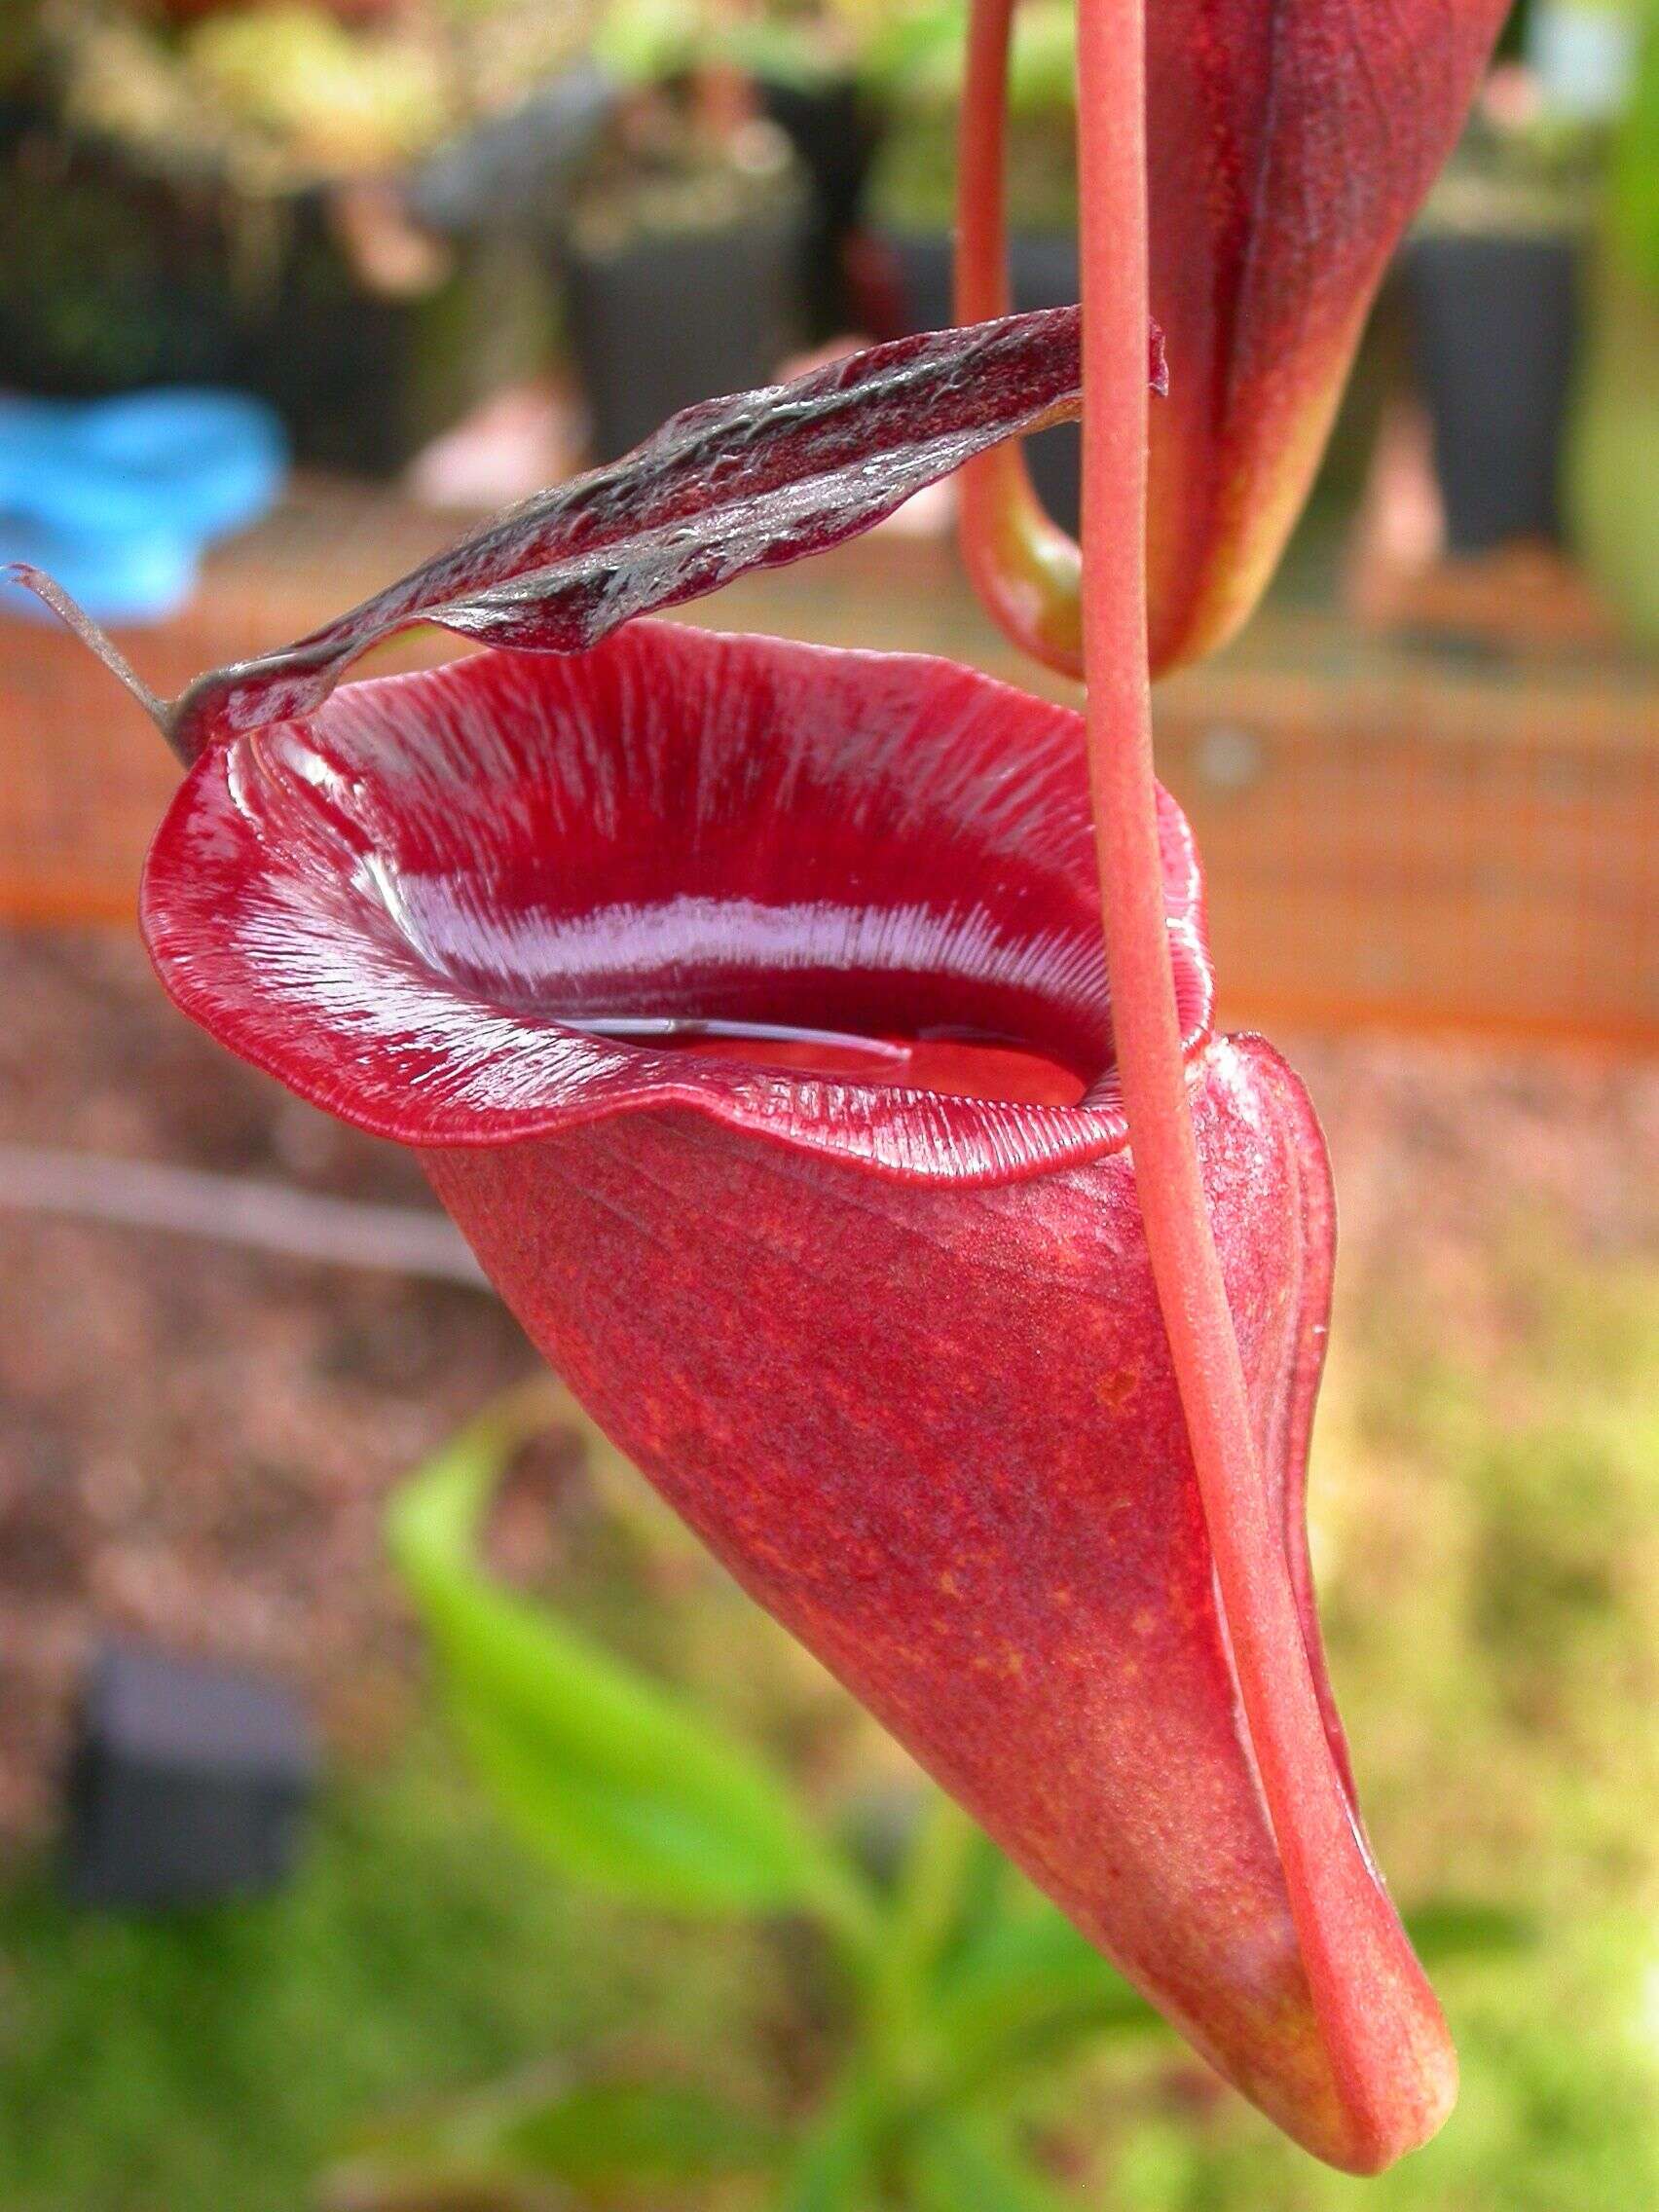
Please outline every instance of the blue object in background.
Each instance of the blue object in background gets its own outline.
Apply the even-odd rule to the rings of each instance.
[[[177,387],[80,403],[0,395],[0,562],[26,561],[49,571],[96,621],[114,626],[161,621],[188,602],[207,544],[261,518],[279,495],[287,465],[286,444],[275,414],[257,400],[226,391]],[[29,594],[0,586],[0,611],[35,617],[45,612]]]

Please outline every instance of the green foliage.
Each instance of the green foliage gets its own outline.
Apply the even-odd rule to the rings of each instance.
[[[526,1875],[525,1857],[430,1743],[420,1744],[387,1772],[330,1785],[296,1879],[273,1897],[145,1919],[84,1913],[65,1904],[46,1872],[13,1867],[0,1891],[0,2203],[9,2212],[313,2212],[316,2174],[364,2113],[409,2097],[413,2084],[461,2086],[518,2069],[547,2046],[606,2049],[648,2015],[667,2039],[692,2044],[708,2023],[769,2002],[771,1964],[747,1940],[700,1946],[693,1930],[611,1914],[592,1895]],[[736,2097],[747,2086],[742,2053],[731,2056],[719,2086]]]
[[[1447,1991],[1463,2072],[1458,2108],[1437,2140],[1376,2181],[1353,2182],[1287,2153],[1265,2129],[1217,2125],[1215,2116],[1160,2110],[1156,2094],[1119,2094],[1126,2113],[1095,2197],[1116,2212],[1628,2212],[1659,2202],[1659,2132],[1652,2043],[1644,2049],[1640,1989],[1653,1947],[1638,1931],[1588,1933],[1558,1926],[1546,1950],[1464,1969]]]
[[[461,1434],[404,1490],[389,1516],[390,1546],[441,1656],[447,1708],[480,1771],[516,1824],[567,1872],[637,1902],[690,1911],[817,1911],[839,1928],[861,1928],[871,1911],[855,1869],[813,1832],[786,1785],[748,1751],[551,1615],[525,1603],[481,1574],[472,1557],[477,1524],[506,1459],[523,1439],[526,1415],[510,1405]]]
[[[705,33],[696,12],[682,0],[608,0],[595,20],[592,42],[594,57],[624,84],[652,85],[692,66],[699,57]]]
[[[513,1824],[566,1872],[643,1904],[697,1912],[796,1913],[817,1921],[857,1994],[836,2085],[818,2123],[802,2126],[780,2187],[793,2212],[867,2208],[872,2188],[909,2187],[916,2203],[932,2203],[965,2172],[980,2173],[1009,2206],[1039,2204],[1044,2189],[1015,2153],[970,2125],[979,2099],[1008,2092],[1036,2052],[1063,2051],[1104,2024],[1140,2036],[1159,2033],[1152,2011],[944,1799],[915,1836],[890,1892],[878,1895],[847,1850],[814,1825],[785,1778],[705,1717],[560,1620],[498,1585],[478,1560],[479,1523],[509,1459],[546,1412],[539,1395],[501,1406],[456,1438],[403,1488],[388,1515],[391,1549],[434,1641],[446,1707],[482,1778]],[[347,2171],[378,2176],[391,2203],[418,2174],[503,2187],[521,2179],[645,2189],[697,2176],[667,2171],[675,2150],[768,2140],[691,2089],[642,2083],[580,2086],[517,2104],[504,2093],[381,2133]],[[604,2174],[578,2173],[585,2125],[602,2121]]]
[[[878,2201],[883,2189],[881,2098],[878,2086],[854,2073],[843,2082],[823,2112],[805,2125],[781,2180],[777,2198],[778,2212],[866,2212]]]
[[[1566,491],[1572,546],[1618,609],[1631,636],[1645,648],[1659,645],[1659,0],[1628,0],[1640,42],[1635,79],[1609,156],[1605,250],[1598,256],[1592,275],[1584,361],[1578,375],[1567,457]]]
[[[953,220],[956,127],[964,65],[967,11],[961,0],[928,0],[928,4],[897,10],[872,41],[866,58],[866,81],[891,113],[891,126],[875,162],[869,188],[872,209],[878,224],[901,233],[948,230]],[[1076,222],[1075,77],[1075,11],[1071,0],[1027,0],[1015,16],[1009,69],[1007,187],[1010,228],[1014,232],[1050,236],[1069,234]]]
[[[652,2188],[679,2186],[723,2174],[766,2167],[777,2157],[780,2142],[772,2130],[695,2088],[658,2083],[619,2083],[575,2088],[515,2119],[506,2140],[509,2153],[532,2170],[554,2175],[576,2189],[599,2190],[626,2184]]]
[[[1649,175],[1653,199],[1651,239],[1634,197],[1623,203],[1624,244],[1602,257],[1583,377],[1579,381],[1568,457],[1567,488],[1572,542],[1618,609],[1634,639],[1649,649],[1659,645],[1659,381],[1652,366],[1659,357],[1659,162]],[[1638,162],[1652,162],[1651,145]],[[1652,73],[1659,87],[1658,59]],[[1659,115],[1649,129],[1659,132]]]
[[[1051,1906],[1011,1877],[1010,1888],[1021,1891],[1020,1901],[997,1916],[941,1973],[936,2014],[937,2028],[951,2056],[953,2087],[961,2094],[1048,2065],[1084,2038],[1104,2035],[1143,2036],[1157,2029],[1156,2017],[1140,1995],[1111,1971],[1082,1936]]]
[[[1659,293],[1659,0],[1645,0],[1641,8],[1642,41],[1632,99],[1623,120],[1613,157],[1611,190],[1613,245],[1623,270],[1652,292]]]
[[[1163,2029],[1147,2004],[945,1798],[936,1799],[884,1890],[814,1821],[784,1776],[703,1715],[564,1622],[498,1585],[477,1557],[482,1515],[516,1448],[546,1414],[541,1396],[508,1403],[458,1437],[407,1484],[389,1513],[392,1549],[434,1641],[446,1704],[483,1780],[516,1826],[567,1872],[647,1906],[804,1917],[815,1922],[849,1989],[837,2058],[815,2113],[753,2120],[678,2075],[501,2090],[380,2129],[343,2169],[352,2203],[393,2205],[445,2189],[517,2206],[534,2183],[622,2196],[694,2185],[732,2171],[769,2176],[773,2201],[789,2212],[870,2212],[875,2203],[999,2212],[1051,2212],[1060,2200],[1021,2145],[1025,2090],[1087,2047],[1160,2046]],[[1495,1955],[1527,1941],[1527,1927],[1514,1915],[1448,1901],[1423,1920],[1424,1950]]]
[[[913,4],[883,12],[866,46],[862,66],[866,82],[906,119],[917,109],[951,107],[959,95],[964,74],[968,10],[966,0],[915,0]],[[1075,105],[1075,7],[1072,0],[1026,0],[1016,14],[1010,51],[1009,94],[1013,118],[1068,115]]]
[[[425,2200],[517,2202],[522,2193],[552,2183],[587,2198],[645,2195],[774,2168],[782,2149],[777,2131],[694,2085],[620,2079],[560,2086],[534,2080],[451,2101],[365,2132],[349,2165],[336,2171],[331,2194],[342,2205],[398,2202],[416,2181]]]
[[[1065,2200],[1030,2168],[1026,2160],[998,2141],[992,2131],[956,2120],[944,2120],[920,2128],[907,2152],[905,2165],[917,2212],[1061,2212]]]
[[[43,1878],[14,1869],[0,1888],[0,2203],[7,2212],[311,2212],[317,2170],[363,2114],[424,2097],[410,2128],[455,2116],[511,2141],[513,2120],[587,2089],[687,2096],[781,2152],[782,2163],[648,2192],[650,2212],[719,2204],[723,2212],[866,2212],[941,2188],[939,2129],[1020,2161],[1030,2189],[1117,2212],[1625,2212],[1659,2203],[1659,1345],[1653,1266],[1617,1248],[1627,1225],[1612,1211],[1594,1258],[1568,1262],[1532,1209],[1491,1267],[1502,1297],[1438,1279],[1412,1245],[1350,1271],[1315,1472],[1315,1536],[1333,1660],[1382,1856],[1403,1898],[1443,1897],[1411,1922],[1446,2002],[1462,2059],[1462,2099],[1442,2138],[1379,2182],[1354,2183],[1317,2168],[1213,2083],[961,1817],[942,1804],[882,1855],[883,1989],[848,1936],[830,1945],[791,1919],[665,1915],[545,1875],[473,1791],[422,1746],[390,1771],[332,1782],[300,1878],[278,1897],[142,1923],[70,1911]],[[861,1737],[839,1757],[832,1701],[782,1636],[706,1568],[647,1493],[589,1435],[587,1473],[556,1519],[562,1591],[591,1636],[648,1677],[677,1676],[745,1743],[767,1744],[832,1812],[869,1774]],[[1504,1598],[1517,1572],[1550,1604],[1548,1645]],[[567,2184],[519,2175],[501,2207],[570,2204]],[[1073,2003],[1096,2011],[1071,2034]]]
[[[1638,1719],[1659,1699],[1659,1353],[1651,1266],[1610,1258],[1568,1272],[1523,1227],[1503,1264],[1503,1302],[1480,1324],[1491,1345],[1481,1358],[1453,1357],[1408,1293],[1371,1293],[1368,1358],[1333,1413],[1351,1421],[1341,1478],[1318,1526],[1330,1561],[1327,1636],[1353,1741],[1370,1763],[1360,1782],[1370,1817],[1393,1833],[1386,1860],[1407,1894],[1423,1894],[1453,1866],[1465,1893],[1577,1919],[1590,1896],[1659,1907],[1659,1845],[1651,1812],[1659,1791],[1659,1739]]]
[[[37,58],[40,34],[40,0],[7,0],[7,5],[0,9],[0,94],[4,92],[23,78]]]

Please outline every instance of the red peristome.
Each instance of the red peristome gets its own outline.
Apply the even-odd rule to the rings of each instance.
[[[498,1144],[612,1112],[671,1103],[901,1175],[970,1181],[1088,1157],[1122,1145],[1077,717],[938,659],[831,650],[642,622],[583,657],[483,653],[434,673],[347,685],[313,721],[280,724],[215,750],[194,772],[157,836],[142,891],[142,923],[167,989],[230,1047],[356,1124],[408,1144]],[[756,1020],[863,1034],[1006,1037],[1097,1079],[1083,1109],[1025,1104],[995,1118],[898,1085],[803,1085],[762,1065],[610,1041],[560,1023],[604,1014]],[[1184,1029],[1196,1044],[1212,1009],[1198,859],[1184,818],[1163,800],[1165,888]]]
[[[196,764],[157,838],[143,884],[143,924],[168,992],[218,1037],[322,1107],[420,1148],[432,1180],[523,1324],[602,1422],[753,1592],[829,1664],[1227,2075],[1306,2145],[1341,2164],[1370,2163],[1319,2033],[1243,1719],[1116,1092],[1080,720],[946,664],[641,625],[575,661],[483,654],[436,673],[347,687],[315,718],[216,746]],[[1198,868],[1179,811],[1160,801],[1164,894],[1200,1156],[1300,1636],[1282,1663],[1309,1671],[1351,1796],[1319,1648],[1302,1524],[1307,1439],[1323,1348],[1333,1246],[1328,1168],[1306,1094],[1265,1044],[1212,1038]],[[672,1016],[929,1040],[916,1063],[981,1094],[931,1090],[814,1046],[672,1051],[594,1037],[573,1024]],[[1398,2095],[1423,2127],[1445,2093],[1440,2018],[1379,1887],[1376,1907],[1397,1938],[1355,1961],[1400,2046]],[[986,1044],[1052,1063],[1004,1081]]]

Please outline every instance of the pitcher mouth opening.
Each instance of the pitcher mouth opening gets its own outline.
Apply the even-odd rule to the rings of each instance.
[[[984,908],[911,901],[870,908],[829,898],[762,903],[725,886],[694,895],[674,888],[683,856],[662,846],[619,855],[632,873],[662,879],[630,904],[572,909],[563,851],[556,841],[538,851],[504,914],[487,854],[482,868],[401,883],[379,854],[370,872],[372,894],[426,971],[498,1011],[674,1064],[689,1060],[843,1085],[1060,1106],[1115,1095],[1110,1018],[1098,973],[1068,997],[1046,947],[1000,936]]]
[[[142,910],[157,968],[175,1000],[224,1041],[343,1118],[418,1145],[503,1143],[629,1107],[678,1105],[910,1177],[997,1181],[1123,1144],[1080,718],[949,664],[642,623],[580,657],[484,652],[433,672],[346,686],[311,721],[276,725],[207,754],[192,772],[151,853]],[[1211,992],[1198,866],[1186,822],[1165,798],[1162,823],[1170,936],[1189,1056],[1208,1036]]]

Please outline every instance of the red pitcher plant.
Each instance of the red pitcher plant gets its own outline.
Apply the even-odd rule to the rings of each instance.
[[[509,1307],[601,1424],[753,1594],[827,1664],[1227,2078],[1317,2157],[1371,2172],[1433,2133],[1456,2088],[1448,2032],[1368,1851],[1321,1653],[1303,1518],[1306,1460],[1332,1285],[1333,1202],[1322,1138],[1299,1080],[1264,1041],[1215,1033],[1199,864],[1187,824],[1152,779],[1148,673],[1216,642],[1259,592],[1307,485],[1372,288],[1457,126],[1502,9],[1492,0],[1080,1],[1083,309],[1002,314],[999,97],[1010,0],[977,0],[965,116],[960,328],[871,350],[788,385],[688,410],[625,461],[537,498],[291,648],[204,676],[175,702],[156,701],[45,578],[28,578],[125,677],[188,764],[142,880],[146,941],[173,1000],[234,1051],[345,1121],[413,1148]],[[1086,718],[941,661],[711,635],[640,617],[849,537],[965,462],[970,570],[999,620],[1046,658],[1087,672]],[[1009,440],[1083,409],[1086,522],[1081,557],[1037,511]],[[337,685],[358,653],[413,622],[439,623],[485,648],[434,672]]]

